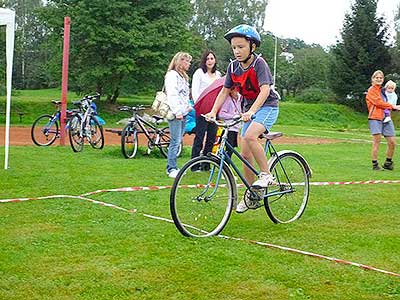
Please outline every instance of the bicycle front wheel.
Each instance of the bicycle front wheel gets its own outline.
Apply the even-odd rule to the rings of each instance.
[[[71,147],[74,152],[81,152],[83,149],[84,144],[84,140],[82,128],[82,120],[79,114],[76,114],[71,117],[69,125],[70,125],[69,130],[69,138]]]
[[[177,228],[184,236],[193,237],[206,237],[219,234],[223,229],[229,220],[233,207],[237,197],[236,185],[232,174],[229,168],[225,165],[221,168],[221,163],[219,159],[207,157],[197,157],[185,164],[178,174],[173,185],[170,196],[170,209],[173,220]],[[196,171],[204,164],[210,164],[210,170],[205,172]]]
[[[53,116],[47,114],[39,117],[35,120],[31,128],[31,137],[33,142],[38,146],[48,146],[54,143],[59,133],[59,126],[57,121],[52,121]]]
[[[277,184],[267,188],[267,193],[272,196],[265,197],[264,203],[267,214],[274,223],[289,223],[300,218],[306,207],[309,195],[309,168],[304,160],[299,154],[292,152],[286,152],[282,153],[278,153],[278,157],[273,160],[270,166],[270,170],[273,176],[275,177]]]
[[[104,135],[102,126],[99,123],[96,117],[91,115],[90,120],[90,137],[89,142],[94,149],[102,149],[104,146]]]
[[[160,133],[159,134],[159,144],[158,146],[163,156],[166,158],[168,157],[168,153],[170,141],[171,140],[170,137],[169,127],[166,127],[162,128]],[[183,147],[183,141],[179,146],[178,152],[177,153],[177,157],[179,157],[181,155]]]
[[[121,150],[124,157],[130,159],[130,158],[134,158],[137,152],[138,147],[138,143],[137,130],[134,124],[128,123],[124,128],[121,134]]]

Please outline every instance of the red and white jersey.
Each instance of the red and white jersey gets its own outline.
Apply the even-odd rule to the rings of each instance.
[[[259,55],[257,55],[252,63],[248,68],[244,69],[238,60],[234,60],[229,64],[225,81],[224,86],[229,89],[235,86],[244,99],[245,112],[251,107],[260,92],[260,86],[266,84],[272,87],[273,83],[273,79],[268,65],[264,59]],[[266,98],[263,106],[278,106],[279,97],[272,88],[267,99]]]

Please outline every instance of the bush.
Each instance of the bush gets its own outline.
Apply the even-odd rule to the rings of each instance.
[[[330,89],[324,88],[315,87],[311,87],[302,91],[297,98],[297,99],[301,101],[301,102],[310,103],[333,102],[334,96],[334,95]]]

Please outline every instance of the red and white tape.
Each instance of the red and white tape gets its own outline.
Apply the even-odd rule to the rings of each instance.
[[[91,192],[85,193],[79,196],[85,196],[108,192],[123,192],[140,191],[159,190],[168,189],[172,188],[171,184],[166,186],[142,186],[128,187],[109,189],[104,189],[98,190]],[[366,180],[364,181],[351,181],[343,182],[345,181],[329,182],[310,182],[310,185],[315,186],[343,185],[371,184],[396,184],[400,183],[400,180]],[[184,185],[178,186],[181,188],[201,188],[204,186],[199,184],[195,184],[193,185]],[[244,184],[238,184],[237,187],[244,187]],[[302,185],[294,183],[293,185]]]
[[[63,195],[52,195],[50,196],[37,197],[23,198],[1,199],[0,203],[6,203],[21,202],[28,201],[41,200],[52,199],[63,198],[76,199],[83,200],[96,204],[107,207],[113,208],[124,211],[132,213],[134,213],[138,210],[134,209],[129,210],[116,205],[100,201],[95,200],[81,196]]]
[[[78,196],[64,195],[55,195],[40,197],[1,199],[0,203],[8,203],[28,201],[62,198],[68,198],[84,200],[99,205],[116,209],[130,213],[136,213],[137,209],[128,209],[109,203],[84,197],[91,195],[107,192],[128,192],[137,191],[156,190],[169,189],[173,186],[145,186],[141,187],[130,187],[111,189],[103,189],[83,194]],[[342,264],[355,266],[366,270],[370,270],[397,277],[400,277],[400,273],[397,273],[358,263],[336,258],[310,252],[288,247],[273,244],[269,243],[226,236],[227,235],[218,235],[218,237],[226,239],[243,241],[262,246],[281,250],[327,260]],[[367,181],[332,182],[312,182],[311,185],[323,186],[330,185],[340,185],[363,184],[377,184],[400,183],[400,180],[369,180]],[[173,223],[173,221],[166,218],[154,216],[149,214],[141,213],[145,217],[166,222]],[[181,188],[198,188],[203,185],[186,185]]]

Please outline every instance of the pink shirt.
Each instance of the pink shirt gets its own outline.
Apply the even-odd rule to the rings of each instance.
[[[241,104],[242,98],[240,95],[237,100],[233,99],[230,95],[225,100],[221,107],[219,112],[218,113],[218,118],[222,119],[225,121],[229,121],[233,119],[233,117],[238,116],[241,114]],[[230,128],[230,131],[234,131],[238,132],[240,128],[240,123]]]

